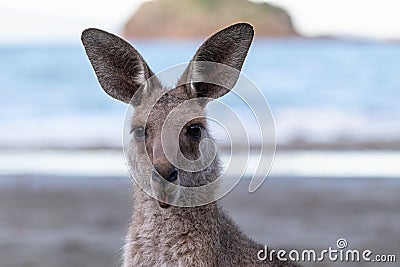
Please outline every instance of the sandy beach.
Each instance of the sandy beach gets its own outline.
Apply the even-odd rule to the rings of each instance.
[[[131,212],[131,195],[128,177],[81,177],[23,176],[7,177],[0,177],[0,267],[87,267],[118,266],[124,236]],[[269,178],[255,194],[247,194],[248,180],[242,180],[238,186],[222,200],[223,206],[238,223],[245,232],[261,243],[276,248],[325,250],[330,246],[336,249],[336,239],[345,238],[350,249],[369,249],[378,254],[396,254],[399,258],[400,236],[400,179],[331,178],[276,178]],[[329,262],[315,263],[303,262],[303,266],[398,266],[394,264]]]

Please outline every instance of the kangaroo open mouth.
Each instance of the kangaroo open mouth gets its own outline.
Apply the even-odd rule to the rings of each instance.
[[[170,207],[170,205],[161,201],[158,201],[160,207],[165,209]]]

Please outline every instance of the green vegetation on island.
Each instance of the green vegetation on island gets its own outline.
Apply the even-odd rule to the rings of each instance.
[[[252,2],[245,0],[156,0],[158,1],[145,2],[126,23],[124,29],[124,36],[128,38],[172,38],[179,39],[204,37],[227,25],[241,21],[248,22],[255,26],[256,36],[289,37],[298,35],[293,25],[290,15],[282,8],[263,2]]]

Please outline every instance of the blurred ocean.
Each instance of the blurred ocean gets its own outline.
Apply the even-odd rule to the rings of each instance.
[[[269,40],[257,39],[252,47],[244,66],[243,72],[258,85],[268,100],[275,119],[278,144],[284,145],[299,142],[339,144],[342,142],[353,143],[387,142],[400,143],[400,44],[393,43],[322,40]],[[122,129],[126,106],[106,96],[100,88],[82,47],[78,45],[74,46],[19,45],[21,46],[0,46],[0,126],[0,148],[49,148],[120,147],[122,142]],[[170,41],[138,41],[133,44],[141,53],[154,71],[158,72],[170,66],[189,61],[201,41],[184,42]],[[235,108],[235,102],[226,97],[226,102]]]

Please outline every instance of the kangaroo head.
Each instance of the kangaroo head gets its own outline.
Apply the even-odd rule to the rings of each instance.
[[[175,87],[171,89],[164,88],[139,53],[128,43],[115,35],[96,29],[86,29],[82,35],[82,41],[87,54],[97,76],[99,83],[107,94],[114,98],[131,105],[134,109],[131,124],[129,154],[128,159],[135,177],[144,176],[146,162],[150,163],[151,178],[149,182],[154,190],[161,207],[167,207],[180,194],[174,185],[189,187],[200,186],[211,182],[218,177],[219,169],[218,159],[214,159],[205,167],[200,166],[204,163],[202,151],[214,151],[209,142],[204,141],[211,138],[207,129],[204,109],[208,101],[222,96],[229,92],[236,83],[241,69],[254,35],[252,26],[245,23],[239,23],[228,27],[214,34],[203,43],[197,51]],[[200,168],[192,168],[197,164]]]

